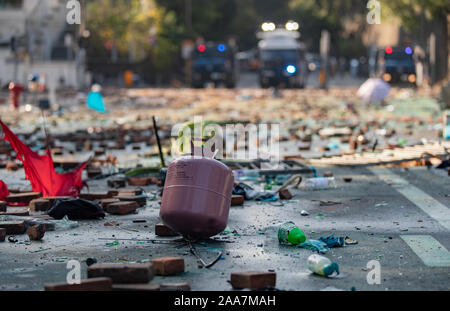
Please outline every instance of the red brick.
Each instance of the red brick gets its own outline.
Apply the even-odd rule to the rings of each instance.
[[[279,195],[280,199],[288,200],[292,198],[292,195],[288,189],[283,189],[279,191]]]
[[[118,178],[114,178],[116,179],[111,179],[107,181],[108,186],[114,188],[125,187],[126,185],[126,180],[124,179]]]
[[[96,156],[100,156],[105,154],[105,150],[101,148],[97,149],[94,150],[94,155]]]
[[[151,263],[142,263],[138,264],[95,264],[88,267],[88,278],[104,277],[108,277],[112,279],[113,284],[123,284],[146,283],[150,282],[153,278],[153,271]]]
[[[177,274],[182,273],[185,271],[184,259],[183,258],[175,257],[161,257],[163,258],[158,258],[154,259],[151,261],[153,265],[153,273],[156,275],[164,276],[173,275]]]
[[[104,211],[105,209],[106,211],[106,207],[111,204],[114,203],[120,202],[120,200],[119,199],[111,198],[107,198],[109,199],[104,199],[100,200],[100,203]]]
[[[122,215],[133,213],[139,208],[139,205],[135,202],[131,202],[133,201],[127,202],[123,201],[123,202],[112,203],[107,205],[105,208],[105,211],[111,214]]]
[[[119,194],[119,195],[115,197],[113,197],[118,199],[121,201],[130,201],[135,202],[141,207],[146,205],[146,197],[144,196],[134,195],[123,195]]]
[[[84,149],[87,151],[91,151],[92,149],[92,143],[89,141],[85,141],[84,144]]]
[[[263,289],[267,287],[275,287],[276,283],[276,273],[272,272],[264,272],[248,271],[250,272],[231,273],[231,284],[235,289],[239,289],[248,288],[254,290],[259,290]]]
[[[111,287],[113,291],[160,291],[160,285],[146,284],[115,284]]]
[[[165,283],[160,285],[160,290],[163,291],[190,291],[191,289],[190,285],[188,283],[184,282],[182,283]]]
[[[7,161],[6,164],[6,169],[9,171],[17,171],[19,168],[18,164],[12,161]]]
[[[163,224],[160,223],[155,225],[155,234],[158,236],[168,237],[173,236],[177,236],[178,234],[168,227]]]
[[[111,198],[108,193],[81,193],[83,194],[79,194],[79,198],[91,201],[100,200],[104,199]]]
[[[131,186],[146,186],[152,184],[153,182],[151,177],[130,177],[128,180],[128,184]]]
[[[44,198],[39,198],[41,199],[36,199],[32,200],[29,204],[30,211],[47,211],[51,206],[51,201]]]
[[[102,171],[101,168],[93,167],[95,168],[87,168],[87,174],[88,178],[91,178],[102,175]]]
[[[333,172],[331,171],[327,171],[325,172],[324,172],[323,176],[326,177],[333,177]]]
[[[0,222],[0,228],[2,228],[6,229],[6,234],[23,234],[25,231],[25,225],[24,221],[4,221]]]
[[[112,287],[112,280],[109,278],[101,277],[99,278],[93,278],[82,280],[80,284],[75,284],[59,283],[49,284],[45,285],[45,291],[111,291]]]
[[[6,200],[7,202],[16,203],[24,203],[28,204],[33,200],[42,197],[42,194],[38,192],[26,192],[24,193],[12,194],[7,197]]]
[[[245,199],[243,195],[232,195],[231,204],[231,206],[236,206],[245,204],[244,203],[244,201]]]
[[[119,191],[117,190],[109,190],[107,193],[108,197],[111,198],[112,198],[118,195],[119,193]]]
[[[36,240],[36,241],[40,240],[44,237],[46,230],[46,228],[44,224],[38,224],[40,225],[36,225],[29,227],[26,231],[27,235],[28,235],[30,240]]]
[[[6,234],[6,229],[4,228],[0,228],[0,242],[6,241],[5,240],[6,236],[7,232]]]
[[[2,201],[0,201],[0,212],[6,212],[7,205],[6,202]]]
[[[132,196],[136,195],[140,195],[144,193],[143,192],[142,189],[136,188],[124,188],[122,189],[118,189],[118,195],[123,195],[128,196],[132,195]]]

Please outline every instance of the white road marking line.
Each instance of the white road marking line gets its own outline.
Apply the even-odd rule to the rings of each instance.
[[[450,229],[450,209],[420,189],[412,185],[404,179],[386,168],[368,168],[372,172],[382,180],[389,184],[406,198],[421,209],[427,214],[438,222],[449,231]]]
[[[430,235],[399,235],[409,246],[424,263],[426,266],[433,267],[450,267],[450,252],[446,248]]]

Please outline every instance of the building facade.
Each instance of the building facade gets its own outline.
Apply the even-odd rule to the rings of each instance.
[[[77,46],[76,37],[77,30],[75,25],[69,25],[66,19],[68,10],[66,6],[68,1],[62,0],[0,0],[0,83],[2,87],[10,81],[17,81],[25,85],[30,75],[38,75],[45,78],[46,84],[52,88],[80,88],[84,86],[85,77],[84,62]]]

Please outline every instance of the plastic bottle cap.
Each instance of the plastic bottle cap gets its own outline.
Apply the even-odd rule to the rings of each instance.
[[[288,240],[291,244],[296,245],[302,243],[306,241],[306,237],[303,231],[302,231],[297,227],[296,227],[289,231],[288,238]]]

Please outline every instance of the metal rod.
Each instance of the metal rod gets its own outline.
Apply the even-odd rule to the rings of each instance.
[[[157,124],[155,116],[152,116],[154,132],[156,137],[159,154],[160,159],[162,168],[166,167],[165,164],[163,155],[161,146],[160,139],[159,137]]]

